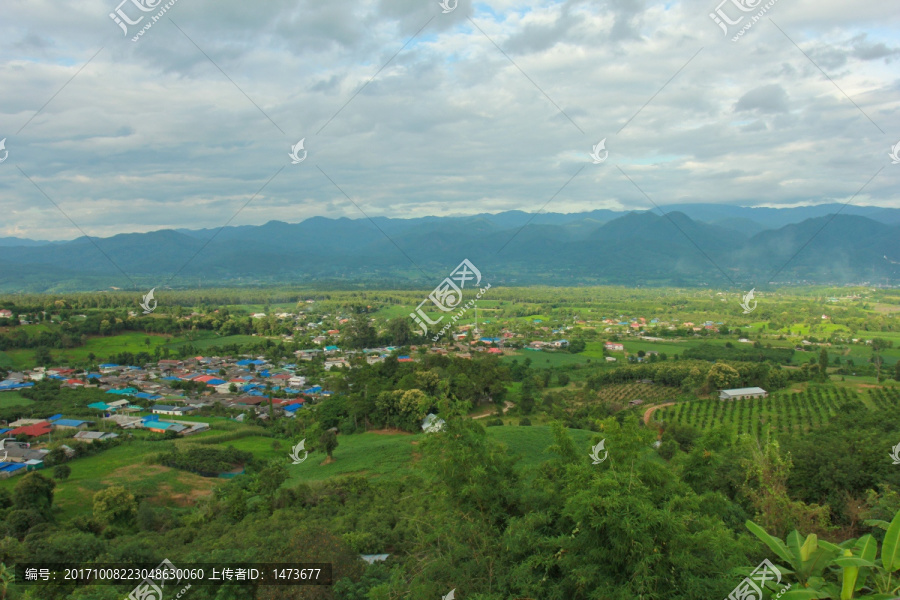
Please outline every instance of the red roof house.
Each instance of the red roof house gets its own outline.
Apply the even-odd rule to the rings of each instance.
[[[25,435],[35,437],[48,434],[51,432],[52,427],[51,422],[44,422],[25,426],[14,429],[6,434],[10,436]]]

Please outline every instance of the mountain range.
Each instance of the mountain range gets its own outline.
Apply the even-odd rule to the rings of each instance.
[[[369,287],[434,287],[467,257],[493,285],[585,285],[596,284],[708,286],[747,288],[779,283],[898,283],[900,276],[900,209],[830,205],[780,209],[695,204],[670,206],[652,211],[596,211],[569,214],[509,212],[458,217],[387,218],[359,219],[314,217],[295,224],[273,221],[263,225],[194,230],[184,229],[121,234],[106,238],[79,238],[61,243],[0,237],[0,290],[39,292],[170,286],[174,288],[198,285],[319,285]]]

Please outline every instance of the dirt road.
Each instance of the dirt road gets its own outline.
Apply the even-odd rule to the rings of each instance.
[[[504,414],[515,404],[509,401],[506,401],[503,411]],[[485,414],[474,416],[471,417],[474,419],[479,419],[491,416],[495,413],[490,412]]]
[[[645,412],[643,416],[643,420],[645,424],[649,426],[650,421],[652,417],[653,412],[664,407],[670,406],[676,404],[673,402],[668,402],[653,406],[648,408]]]

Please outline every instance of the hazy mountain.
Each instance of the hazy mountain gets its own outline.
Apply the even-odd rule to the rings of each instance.
[[[471,259],[494,284],[581,284],[612,283],[634,285],[763,285],[770,280],[833,283],[900,280],[900,240],[900,225],[851,214],[831,214],[760,231],[761,221],[712,210],[707,216],[720,218],[711,224],[676,210],[662,215],[655,211],[632,212],[611,218],[608,210],[564,216],[516,214],[414,219],[331,219],[319,217],[295,224],[272,221],[261,226],[230,227],[220,230],[169,230],[39,245],[0,246],[0,288],[31,291],[172,285],[256,283],[297,284],[340,280],[382,285],[429,287],[440,281],[464,258]]]

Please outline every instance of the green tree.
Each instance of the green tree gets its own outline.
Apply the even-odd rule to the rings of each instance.
[[[706,381],[707,387],[709,391],[731,388],[740,381],[740,373],[733,367],[727,364],[721,363],[715,363],[709,370],[707,374]]]
[[[404,346],[409,344],[412,339],[412,333],[410,327],[410,321],[409,317],[403,316],[399,316],[390,320],[387,325],[387,332],[392,345],[397,346]]]
[[[586,347],[586,342],[581,338],[576,338],[569,343],[568,350],[569,352],[574,354],[583,352]]]
[[[0,563],[0,594],[0,600],[6,600],[9,585],[13,582],[14,576],[13,570],[7,567],[4,563]]]
[[[818,364],[819,366],[819,376],[822,381],[828,381],[827,367],[828,369],[828,354],[827,350],[823,347],[820,351]]]
[[[338,443],[337,437],[333,430],[327,430],[319,437],[319,442],[322,448],[326,453],[329,459],[332,459],[332,454],[339,444]]]
[[[53,477],[59,480],[63,480],[67,479],[70,475],[71,469],[68,465],[64,464],[58,464],[53,469]]]
[[[288,476],[287,468],[282,463],[276,462],[266,467],[259,472],[256,479],[257,491],[262,495],[269,498],[273,497],[281,485],[287,480]]]
[[[45,346],[41,346],[35,349],[35,353],[34,360],[35,364],[42,366],[46,366],[51,364],[53,359],[49,349]]]
[[[49,515],[52,507],[54,489],[57,483],[35,471],[23,476],[17,483],[13,492],[13,504],[16,509],[24,509],[35,510],[44,515]]]
[[[93,497],[93,515],[99,522],[111,525],[131,525],[136,519],[138,506],[135,497],[123,487],[114,485],[95,493]]]

